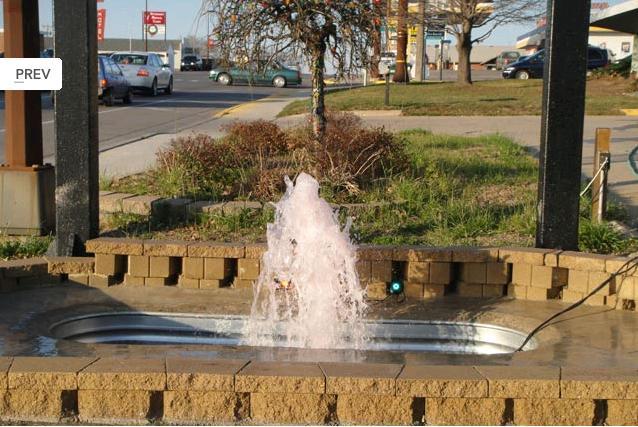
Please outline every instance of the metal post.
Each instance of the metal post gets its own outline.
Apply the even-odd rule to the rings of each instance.
[[[384,105],[389,107],[390,103],[390,73],[386,71],[385,76],[385,94]]]
[[[145,46],[145,51],[148,52],[148,29],[146,25],[146,19],[148,12],[148,0],[146,0],[145,3],[145,11],[143,21],[144,34]]]
[[[56,228],[55,253],[62,256],[82,255],[84,251],[83,244],[86,240],[97,236],[99,232],[99,221],[98,196],[99,190],[98,145],[99,141],[97,95],[95,84],[97,80],[97,46],[96,21],[97,9],[95,1],[77,0],[54,0],[55,36],[54,40],[56,56],[62,59],[64,66],[62,89],[56,94],[55,111],[56,174]]]
[[[443,59],[444,61],[443,50],[444,45],[443,40],[444,40],[442,37],[440,44],[440,51],[439,70],[439,80],[442,81],[443,79]]]
[[[548,0],[543,96],[542,102],[541,143],[540,148],[536,243],[537,247],[570,250],[578,250],[579,206],[579,196],[581,181],[582,146],[584,117],[588,34],[590,7],[590,0],[571,2],[556,0]]]
[[[611,130],[608,128],[596,128],[593,176],[596,177],[592,185],[591,191],[592,197],[592,204],[591,215],[592,221],[599,223],[603,221],[606,213],[607,191],[607,180],[610,158],[610,142]],[[605,166],[600,170],[603,163]]]
[[[9,167],[19,168],[41,165],[43,161],[41,114],[41,95],[39,91],[5,91],[5,160]],[[4,18],[5,56],[9,58],[40,58],[39,42],[38,0],[3,0]]]

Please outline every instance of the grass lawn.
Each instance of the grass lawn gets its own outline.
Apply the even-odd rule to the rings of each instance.
[[[393,84],[391,88],[390,107],[384,107],[384,84],[361,88],[337,90],[327,94],[326,99],[327,109],[333,111],[374,110],[386,109],[400,110],[406,115],[470,115],[537,115],[541,114],[542,80],[494,80],[477,82],[469,87],[449,82],[402,85]],[[615,115],[624,114],[619,110],[626,108],[638,108],[638,97],[625,95],[634,91],[629,80],[621,78],[603,78],[588,80],[587,87],[586,112],[591,115]],[[297,101],[288,105],[279,115],[284,116],[309,112],[309,101]]]
[[[506,137],[497,135],[473,137],[434,135],[421,129],[398,133],[408,160],[405,170],[379,179],[359,194],[357,202],[390,202],[385,205],[358,209],[354,215],[352,234],[355,240],[362,243],[399,244],[498,246],[503,245],[530,246],[534,244],[537,161],[522,148]],[[192,222],[180,224],[160,224],[149,222],[149,218],[132,215],[113,215],[103,225],[103,230],[118,236],[138,236],[150,238],[196,240],[241,241],[252,242],[265,240],[266,224],[273,220],[273,212],[267,210],[245,211],[232,215],[212,214],[202,215]],[[587,201],[583,200],[582,220],[585,249],[602,252],[624,252],[635,246],[633,241],[624,240],[606,227],[592,226],[588,219]],[[337,199],[324,191],[324,195],[330,202]],[[341,216],[344,221],[346,213],[341,211]]]

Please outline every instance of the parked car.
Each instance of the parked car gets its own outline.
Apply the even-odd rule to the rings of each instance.
[[[505,68],[510,64],[515,62],[519,60],[521,56],[520,52],[516,51],[503,51],[497,56],[496,61],[496,69],[501,70]]]
[[[173,73],[169,64],[163,63],[159,56],[154,53],[140,52],[115,52],[110,56],[120,67],[131,86],[134,90],[143,91],[153,96],[158,96],[160,88],[167,94],[173,93]]]
[[[504,69],[502,74],[505,79],[520,79],[525,80],[531,78],[543,78],[545,51],[541,50],[536,53],[516,62],[512,63],[508,67]],[[608,54],[607,50],[592,46],[588,46],[588,58],[587,69],[592,70],[604,67],[609,64]]]
[[[216,67],[211,70],[209,74],[209,79],[224,85],[230,85],[234,83],[239,82],[254,84],[270,84],[276,87],[281,88],[291,85],[299,85],[303,82],[300,71],[289,68],[277,61],[269,63],[263,62],[248,64],[248,66],[240,67],[232,65],[228,67]]]
[[[110,58],[105,56],[98,56],[98,98],[107,106],[113,106],[115,99],[122,99],[124,104],[131,104],[133,96],[133,90],[130,85],[119,66]]]
[[[182,58],[180,66],[180,71],[189,71],[193,70],[198,71],[202,71],[204,68],[203,59],[197,55],[187,55]]]

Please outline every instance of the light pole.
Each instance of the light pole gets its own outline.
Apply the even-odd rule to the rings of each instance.
[[[146,21],[148,14],[148,0],[145,0],[145,10],[143,22],[144,33],[145,47],[145,51],[148,52],[148,29],[146,25]]]

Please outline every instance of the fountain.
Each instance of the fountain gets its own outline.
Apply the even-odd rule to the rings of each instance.
[[[319,184],[312,176],[302,173],[296,178],[296,185],[286,176],[287,189],[281,200],[275,205],[276,210],[274,223],[268,224],[267,233],[268,250],[263,256],[261,273],[256,283],[251,313],[244,333],[246,345],[267,346],[282,345],[290,347],[323,348],[349,348],[360,349],[365,345],[369,331],[362,321],[367,308],[364,293],[359,281],[356,269],[356,248],[349,238],[350,220],[342,229],[335,212],[327,202],[319,197]]]

